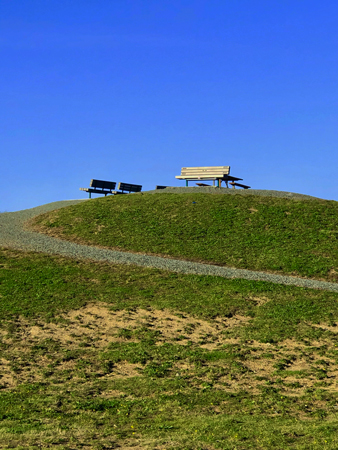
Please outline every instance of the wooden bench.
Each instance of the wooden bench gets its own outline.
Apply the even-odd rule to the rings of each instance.
[[[113,192],[114,188],[115,190],[116,182],[112,182],[92,179],[90,183],[90,187],[88,188],[80,188],[80,190],[85,191],[89,193],[89,198],[91,198],[91,194],[94,193],[107,195],[108,194],[113,194]]]
[[[228,181],[237,181],[243,179],[235,177],[229,175],[230,171],[230,166],[212,166],[210,167],[183,167],[181,170],[181,175],[174,177],[180,179],[186,180],[186,186],[188,186],[188,181],[199,180],[213,180],[213,186],[215,186],[216,179],[218,187],[220,187],[223,180],[228,188]]]
[[[156,190],[161,189],[165,189],[169,186],[157,185],[156,188]]]
[[[237,186],[241,187],[245,189],[249,189],[251,187],[249,186],[238,183],[232,182],[228,183],[233,186],[233,188],[234,190],[236,186]]]
[[[125,183],[120,182],[118,185],[118,191],[113,191],[112,193],[116,195],[117,194],[124,194],[134,192],[140,192],[142,189],[142,185],[131,184]]]

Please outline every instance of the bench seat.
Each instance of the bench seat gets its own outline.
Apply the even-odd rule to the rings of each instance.
[[[232,182],[228,183],[231,185],[232,185],[235,190],[235,188],[236,186],[241,187],[245,189],[248,189],[252,187],[243,184]]]

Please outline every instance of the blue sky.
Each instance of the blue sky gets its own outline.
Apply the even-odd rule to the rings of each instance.
[[[338,3],[332,1],[292,0],[68,0],[0,0],[0,120],[1,184],[0,211],[14,211],[60,200],[86,198],[80,187],[88,187],[91,178],[141,184],[144,190],[153,189],[156,184],[181,186],[185,183],[174,178],[184,166],[231,165],[231,175],[243,178],[243,182],[257,189],[271,189],[302,193],[328,199],[338,200],[337,176],[338,100]]]

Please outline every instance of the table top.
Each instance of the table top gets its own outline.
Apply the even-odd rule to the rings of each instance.
[[[224,175],[222,178],[222,180],[227,181],[234,181],[243,180],[243,179],[236,177],[235,177],[228,175]]]

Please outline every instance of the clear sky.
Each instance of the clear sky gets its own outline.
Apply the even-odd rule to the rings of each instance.
[[[144,190],[154,189],[156,184],[184,187],[185,182],[174,179],[183,166],[230,165],[232,174],[253,188],[290,191],[338,201],[337,173],[338,103],[338,3],[332,0],[83,0],[0,0],[0,124],[1,182],[0,211],[14,211],[60,200],[86,198],[80,187],[88,187],[91,178],[141,184]]]

